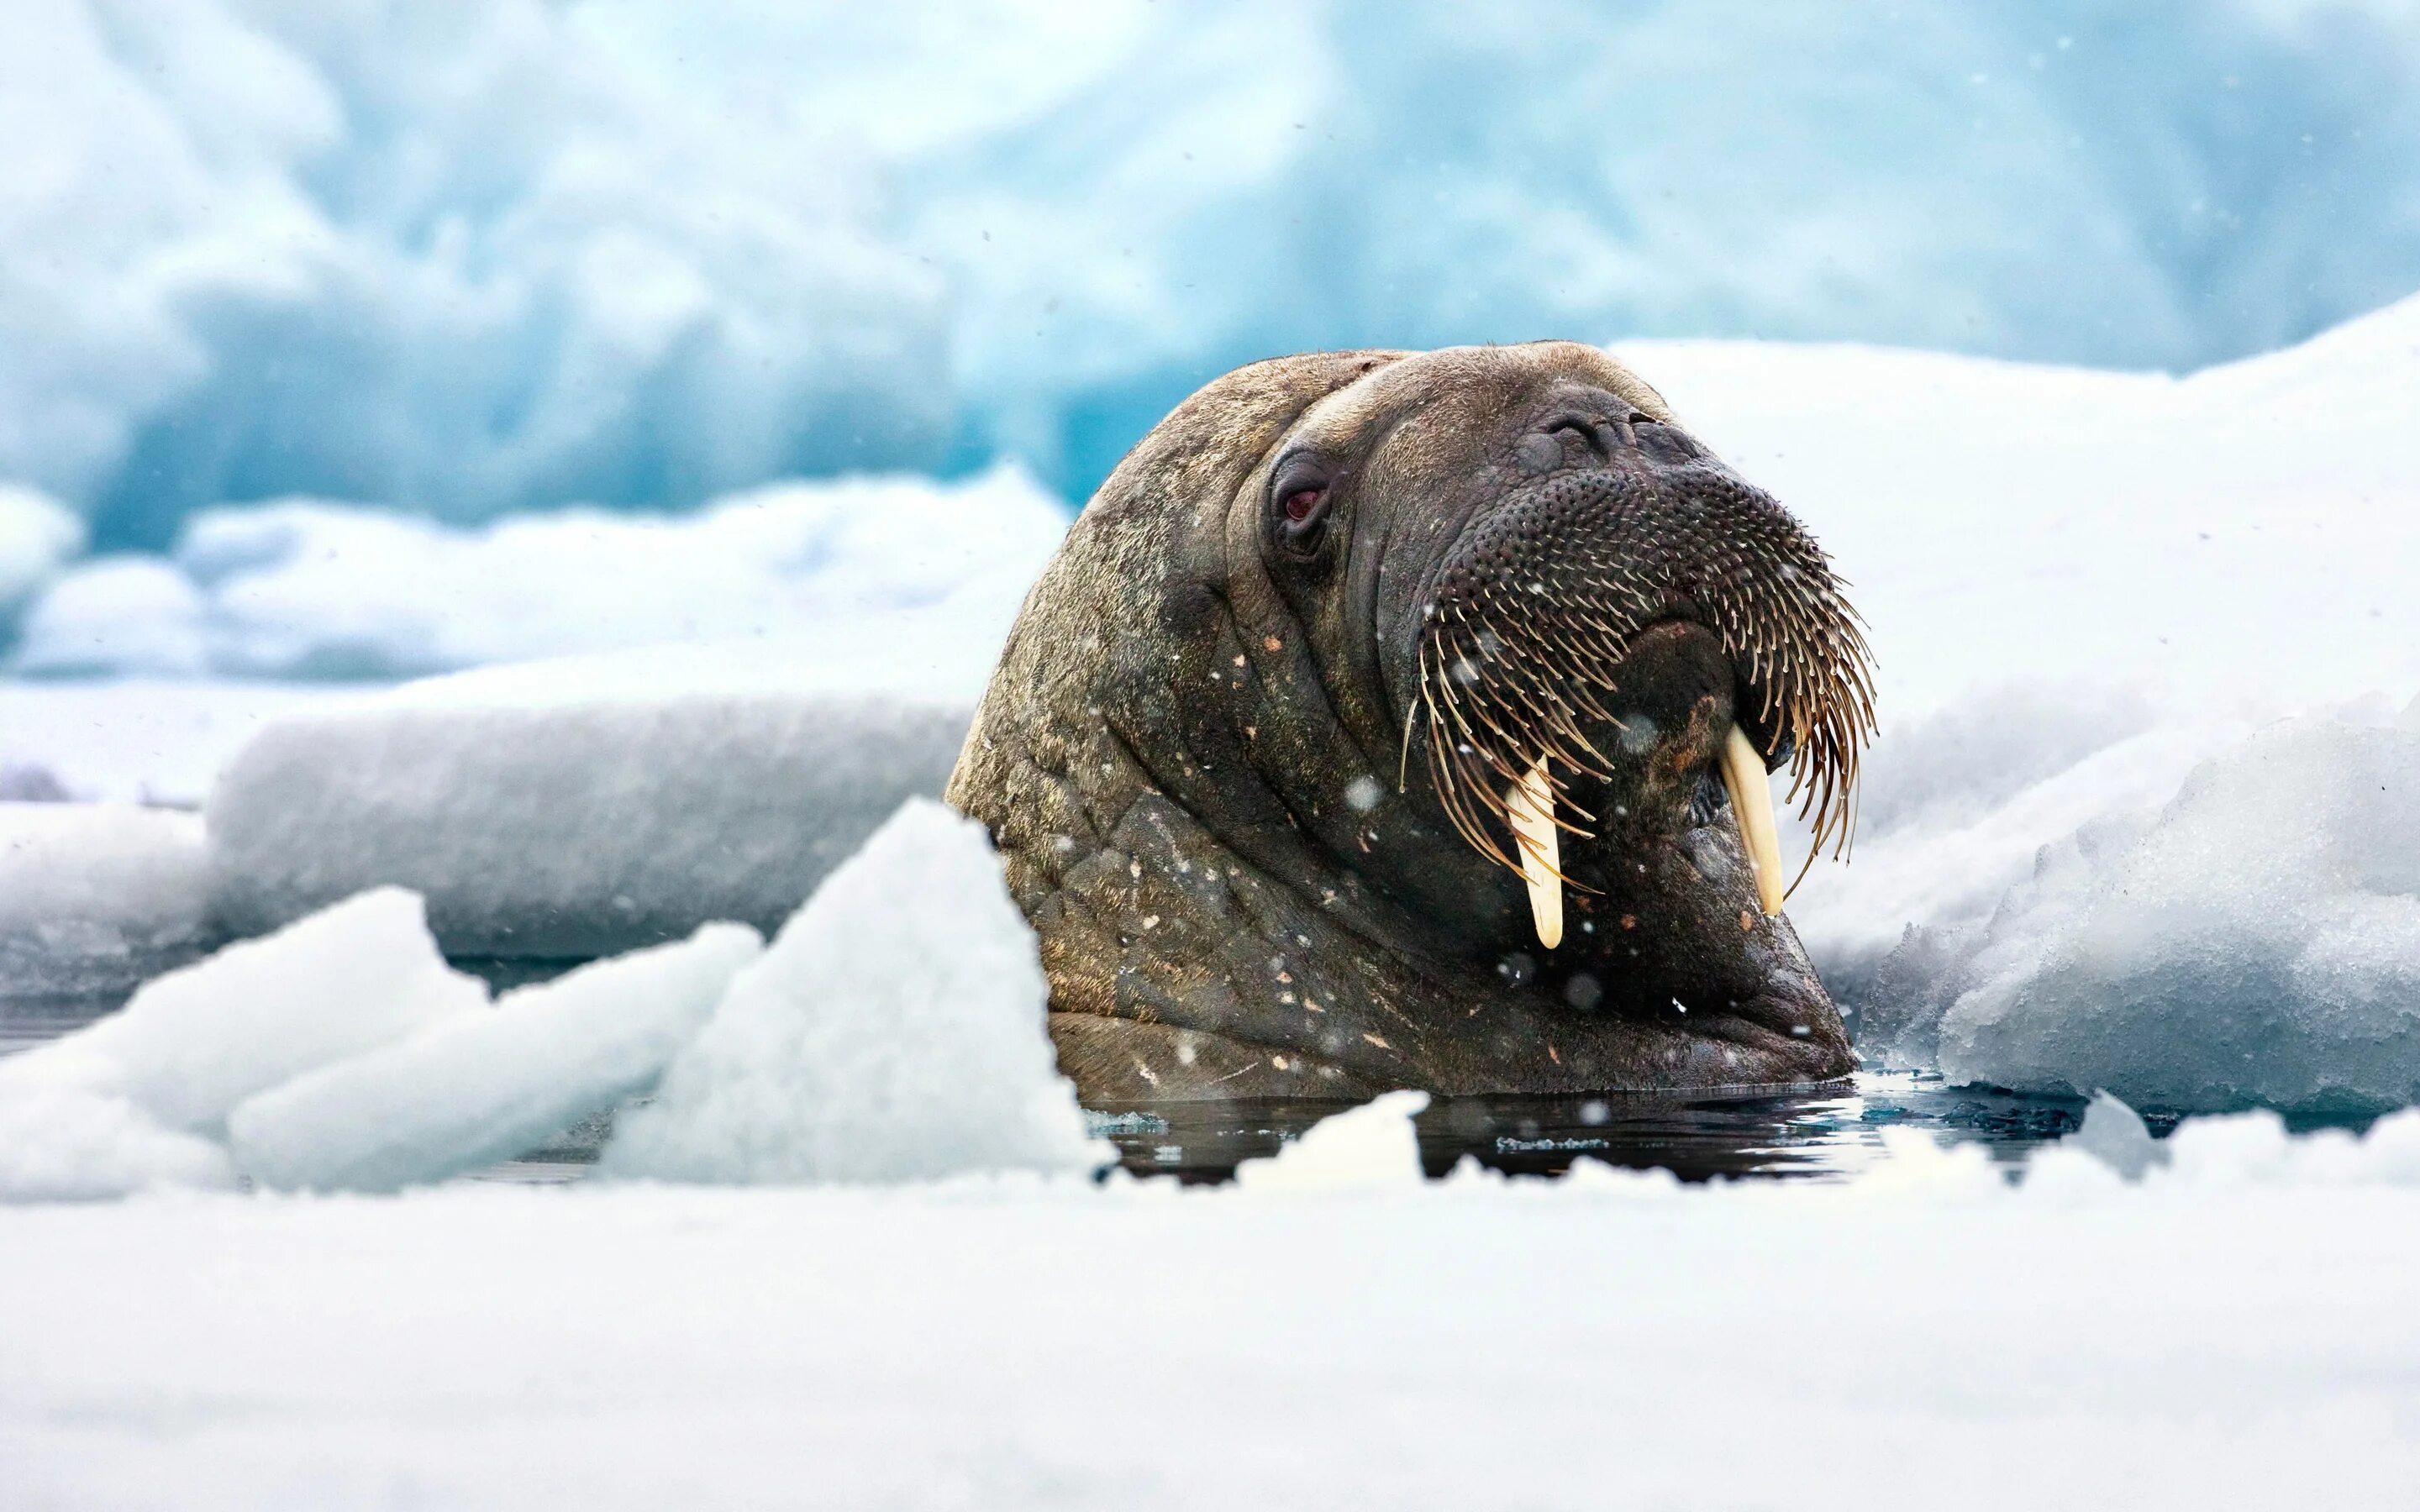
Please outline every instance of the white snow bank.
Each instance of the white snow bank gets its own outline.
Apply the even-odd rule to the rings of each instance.
[[[1242,1162],[1234,1176],[1239,1186],[1253,1191],[1325,1192],[1389,1187],[1425,1180],[1413,1118],[1429,1104],[1430,1095],[1422,1090],[1400,1090],[1381,1095],[1368,1103],[1321,1120],[1273,1156]]]
[[[9,640],[17,613],[24,601],[66,562],[83,549],[86,534],[82,519],[47,495],[22,486],[0,484],[0,646]]]
[[[382,888],[353,898],[260,939],[243,941],[144,984],[122,1011],[36,1049],[0,1060],[0,1102],[22,1093],[70,1088],[125,1098],[167,1130],[215,1131],[237,1103],[316,1067],[365,1052],[487,1003],[482,982],[446,968],[426,926],[419,898],[399,889]]]
[[[808,680],[815,659],[842,662],[882,643],[861,622],[898,614],[937,623],[934,639],[995,648],[1067,525],[1066,506],[1012,466],[959,483],[897,476],[770,486],[723,499],[692,517],[616,514],[592,509],[520,516],[479,529],[454,528],[392,511],[304,500],[202,512],[186,524],[172,561],[113,557],[67,572],[28,612],[15,665],[32,674],[149,673],[389,679],[493,663],[682,641],[780,639],[803,644]]]
[[[567,708],[489,707],[456,689],[423,703],[416,695],[272,725],[243,748],[213,793],[207,811],[214,905],[230,931],[240,933],[273,927],[369,886],[404,885],[427,896],[430,923],[450,955],[581,958],[680,937],[710,919],[739,919],[770,933],[909,795],[939,795],[965,736],[965,711],[877,700],[689,697],[663,702],[585,702]]]
[[[2169,803],[2200,763],[2225,758],[2277,716],[2352,705],[2344,717],[2376,721],[2420,693],[2420,603],[2405,579],[2420,553],[2420,300],[2408,300],[2294,348],[2183,378],[2029,367],[1920,353],[1737,343],[1637,343],[1622,348],[1699,432],[1806,520],[1850,578],[1878,656],[1880,740],[1869,754],[1854,863],[1815,867],[1789,910],[1824,978],[1859,1013],[1860,1047],[1878,1064],[1930,1066],[1949,980],[1993,918],[2028,912],[2043,847],[2073,852]],[[2106,1039],[2084,1059],[2034,1061],[1980,1048],[1947,1071],[2031,1086],[2105,1086],[2208,1107],[2253,1099],[2325,1100],[2334,1087],[2406,1097],[2393,1043],[2364,1072],[2368,1034],[2390,1032],[2385,1010],[2347,1009],[2309,973],[2348,981],[2371,945],[2335,933],[2312,934],[2302,984],[2276,980],[2275,1030],[2226,1050],[2143,1031]],[[2136,918],[2132,964],[2106,962],[2092,974],[2102,987],[2140,980],[2194,949],[2175,915]],[[2063,1030],[2029,1017],[2045,1041],[2078,1049],[2105,1031],[2113,1005]],[[2222,1070],[2212,1056],[2279,1053],[2298,1042],[2316,1059]]]
[[[1087,1171],[1113,1157],[1107,1144],[1088,1139],[1072,1087],[1059,1072],[1046,1024],[1047,992],[1032,931],[1009,896],[983,827],[929,800],[909,800],[784,924],[763,958],[737,977],[711,1021],[665,1073],[657,1100],[625,1117],[601,1159],[604,1171],[624,1176],[719,1182],[892,1181],[995,1170]]]
[[[119,805],[0,803],[0,998],[91,996],[128,992],[144,980],[191,960],[212,941],[202,825],[194,815]]]
[[[688,940],[591,964],[553,980],[504,994],[491,1011],[451,1015],[411,1037],[302,1075],[239,1104],[227,1120],[231,1149],[242,1173],[274,1188],[386,1191],[443,1179],[529,1151],[542,1141],[647,1088],[709,1015],[735,973],[759,955],[763,940],[742,924],[708,924]]]
[[[1883,1003],[1866,1014],[1867,1055],[1895,1063],[1936,1063],[1949,1077],[2026,1089],[2110,1090],[2134,1103],[2190,1109],[2261,1104],[2319,1109],[2376,1109],[2420,1102],[2420,703],[2397,729],[2312,717],[2267,728],[2202,765],[2162,810],[2111,814],[2044,852],[2031,880],[2009,892],[1985,922],[1915,931],[1884,967]]]
[[[2182,1167],[2131,1185],[2080,1153],[2061,1180],[2009,1186],[1977,1157],[1947,1152],[1897,1183],[1720,1182],[1692,1189],[1611,1172],[1571,1181],[1404,1182],[1339,1201],[1276,1201],[1162,1183],[966,1180],[937,1186],[724,1191],[617,1184],[543,1190],[463,1185],[391,1199],[194,1197],[0,1212],[0,1434],[15,1499],[33,1504],[253,1508],[376,1504],[401,1485],[443,1506],[615,1509],[785,1504],[904,1507],[1776,1506],[1841,1502],[1862,1507],[2024,1512],[2055,1505],[2403,1507],[2420,1473],[2420,1317],[2403,1304],[2420,1217],[2420,1184],[2384,1179],[2384,1144],[2420,1132],[2403,1118],[2363,1139],[2291,1139],[2261,1118],[2190,1124],[2171,1141]],[[2340,1183],[2297,1169],[2326,1149],[2362,1167]]]

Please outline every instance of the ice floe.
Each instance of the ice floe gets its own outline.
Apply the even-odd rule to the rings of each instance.
[[[649,1088],[713,1011],[734,974],[758,956],[763,941],[744,924],[706,925],[689,939],[590,964],[555,980],[506,993],[487,1011],[454,1015],[384,1047],[322,1066],[243,1102],[228,1117],[229,1144],[239,1171],[271,1187],[379,1192],[434,1181],[533,1150],[544,1141]]]
[[[910,800],[818,888],[755,963],[739,973],[709,1023],[666,1072],[656,1099],[623,1119],[600,1163],[608,1174],[711,1182],[887,1181],[995,1170],[1088,1171],[1109,1159],[1109,1146],[1092,1139],[1046,1030],[1047,989],[1032,932],[1007,894],[998,860],[982,827],[930,800]]]
[[[2133,1102],[2175,1109],[2255,1104],[2332,1110],[2392,1108],[2420,1100],[2420,704],[2400,727],[2364,726],[2318,716],[2274,725],[2212,756],[2160,810],[2114,815],[2045,850],[2037,870],[1981,923],[1912,932],[1885,970],[1884,1007],[1868,1012],[1869,1057],[1938,1065],[1951,1078],[2058,1092],[2107,1089]]]
[[[484,983],[448,969],[427,933],[418,898],[398,889],[379,888],[267,936],[239,943],[146,982],[121,1011],[61,1038],[0,1060],[0,1197],[107,1196],[152,1185],[224,1181],[231,1171],[217,1143],[228,1115],[245,1099],[316,1069],[487,1006]]]
[[[449,955],[577,960],[679,937],[711,919],[739,919],[770,933],[910,795],[939,795],[966,733],[966,710],[880,699],[679,696],[660,702],[584,699],[566,708],[535,707],[441,687],[435,693],[276,722],[245,746],[212,793],[207,811],[214,912],[236,933],[256,933],[376,885],[406,886],[426,896],[431,926]]]

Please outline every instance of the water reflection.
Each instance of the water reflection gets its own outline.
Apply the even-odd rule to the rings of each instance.
[[[1423,1163],[1430,1176],[1442,1176],[1466,1157],[1505,1174],[1554,1177],[1583,1157],[1631,1168],[1665,1168],[1692,1182],[1717,1178],[1840,1179],[1884,1158],[1879,1130],[1887,1126],[1918,1127],[1947,1142],[1984,1144],[1999,1159],[2014,1163],[2032,1148],[2071,1133],[2081,1122],[2083,1102],[1943,1086],[1937,1078],[1868,1075],[1848,1091],[1737,1096],[1647,1094],[1439,1099],[1416,1120]],[[1099,1111],[1095,1130],[1117,1146],[1122,1165],[1137,1175],[1171,1175],[1189,1182],[1224,1180],[1243,1160],[1274,1154],[1283,1143],[1351,1103],[1319,1101],[1249,1101],[1129,1104]]]

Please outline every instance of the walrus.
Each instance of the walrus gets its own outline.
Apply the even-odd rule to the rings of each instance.
[[[1656,391],[1593,347],[1545,341],[1519,346],[1303,354],[1245,365],[1188,396],[1126,455],[1089,502],[1022,607],[947,787],[948,801],[989,828],[1016,899],[1039,937],[1058,1059],[1088,1106],[1199,1098],[1359,1098],[1400,1087],[1453,1094],[1761,1088],[1827,1082],[1854,1069],[1847,1030],[1787,919],[1768,774],[1788,765],[1819,846],[1845,839],[1860,749],[1874,732],[1869,651],[1829,559],[1793,517],[1683,428]]]

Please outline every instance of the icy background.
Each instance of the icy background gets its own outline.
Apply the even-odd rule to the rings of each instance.
[[[2420,286],[2420,13],[2392,0],[2149,0],[2133,5],[1539,5],[1512,20],[1461,6],[1281,0],[1218,7],[980,0],[928,6],[698,7],[675,0],[388,8],[275,0],[16,0],[0,22],[0,473],[65,500],[102,548],[165,548],[196,508],[299,495],[400,505],[458,522],[578,502],[659,510],[786,476],[903,469],[956,473],[1012,457],[1065,496],[1081,497],[1144,425],[1202,380],[1248,358],[1324,346],[1651,335],[1851,339],[2040,361],[2180,371],[2288,344]]]

